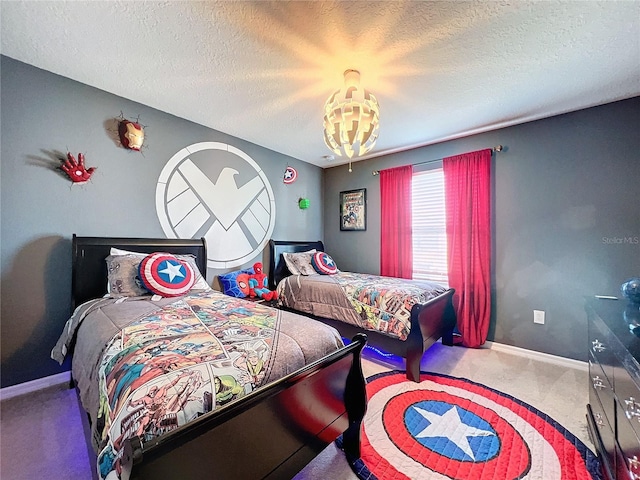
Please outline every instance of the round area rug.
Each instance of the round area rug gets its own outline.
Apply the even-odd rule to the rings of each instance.
[[[360,458],[348,460],[356,474],[361,480],[412,479],[503,480],[507,479],[570,480],[601,479],[598,459],[582,442],[550,417],[529,405],[511,396],[472,381],[440,374],[422,373],[420,383],[408,381],[404,371],[395,370],[367,378],[368,409],[364,419]],[[336,441],[341,448],[341,437]]]

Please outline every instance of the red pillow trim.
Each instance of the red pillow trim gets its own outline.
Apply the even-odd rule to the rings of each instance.
[[[167,253],[155,253],[147,256],[140,262],[139,269],[139,277],[144,287],[152,293],[166,297],[180,296],[186,294],[193,286],[195,282],[195,275],[192,267],[188,264]]]

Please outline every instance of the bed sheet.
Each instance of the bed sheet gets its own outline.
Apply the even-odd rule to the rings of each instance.
[[[312,319],[212,291],[155,301],[151,297],[107,298],[93,300],[78,307],[67,323],[51,357],[60,362],[73,350],[72,374],[78,388],[83,407],[90,415],[92,427],[92,443],[98,454],[98,472],[102,478],[120,478],[122,474],[120,463],[125,439],[137,434],[144,442],[187,423],[200,416],[292,372],[342,347],[343,342],[336,330]]]
[[[411,326],[411,310],[413,305],[424,303],[447,291],[447,287],[433,282],[412,280],[350,272],[341,272],[331,275],[292,275],[281,280],[277,287],[279,305],[300,312],[320,317],[334,319],[355,325],[365,330],[376,331],[404,341],[408,337]]]

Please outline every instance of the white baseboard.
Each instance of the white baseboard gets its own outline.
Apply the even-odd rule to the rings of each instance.
[[[54,386],[60,385],[66,383],[70,384],[71,380],[71,373],[67,371],[58,374],[11,386],[0,389],[0,401],[26,394],[35,392],[39,390]]]
[[[485,343],[485,347],[493,350],[516,355],[553,364],[567,368],[573,368],[588,371],[588,363],[586,362],[535,351],[500,343],[487,341]]]

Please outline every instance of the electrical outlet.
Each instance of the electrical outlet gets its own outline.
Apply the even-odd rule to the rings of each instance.
[[[545,312],[540,310],[534,310],[534,323],[539,324],[544,324],[545,322]]]

